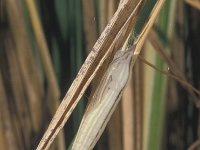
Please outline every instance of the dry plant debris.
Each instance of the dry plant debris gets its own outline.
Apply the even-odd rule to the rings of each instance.
[[[132,7],[132,1],[130,0],[123,3],[121,7],[117,10],[113,17],[95,44],[92,50],[88,56],[86,60],[82,66],[76,78],[73,82],[71,86],[59,107],[55,115],[43,137],[37,149],[38,150],[44,149],[48,149],[50,145],[69,117],[88,86],[94,77],[99,68],[107,57],[108,50],[118,33],[134,10]],[[143,44],[149,32],[152,27],[159,12],[165,0],[159,0],[154,7],[151,14],[149,19],[142,31],[138,39],[135,43],[135,51],[133,60],[133,64],[136,61],[137,57],[141,50]]]

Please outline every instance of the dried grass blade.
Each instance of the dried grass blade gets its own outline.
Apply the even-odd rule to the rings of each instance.
[[[143,67],[141,62],[137,62],[134,67],[133,78],[133,84],[134,88],[133,88],[135,95],[134,93],[133,106],[134,122],[131,124],[134,124],[134,138],[135,142],[134,149],[137,150],[142,150],[143,148],[143,105],[144,100],[143,85],[144,78],[143,74]]]
[[[134,10],[129,17],[114,39],[108,50],[105,54],[106,58],[107,57],[105,61],[102,65],[101,69],[98,70],[98,72],[95,77],[95,82],[93,83],[94,87],[92,90],[92,94],[89,96],[93,95],[93,93],[96,89],[94,88],[98,86],[95,85],[98,85],[103,75],[108,67],[109,64],[112,60],[113,56],[116,52],[118,50],[122,49],[123,45],[124,45],[125,48],[126,46],[125,42],[129,41],[126,39],[129,37],[130,33],[134,26],[138,15],[142,7],[142,1],[139,1]]]
[[[92,149],[94,145],[97,141],[104,129],[110,117],[119,101],[119,99],[114,100],[115,96],[112,97],[112,100],[109,96],[113,94],[111,94],[106,93],[113,87],[111,87],[113,80],[109,78],[115,75],[111,72],[115,69],[111,69],[113,65],[110,65],[106,73],[102,79],[102,81],[96,90],[88,107],[82,121],[78,132],[73,145],[71,149]],[[143,40],[147,37],[148,32],[149,32],[162,5],[165,1],[161,1],[162,3],[158,3],[156,4],[152,13],[153,19],[151,17],[147,23],[147,27],[146,25],[141,33],[144,35],[138,40]],[[123,71],[119,73],[115,72],[118,75],[120,80],[120,74],[123,73],[125,77],[128,75],[129,77],[129,70],[128,72],[124,72]],[[114,88],[115,92],[119,92],[118,95],[121,95],[123,89],[119,90],[120,89]],[[135,43],[139,44],[137,43],[144,44],[140,41]],[[122,60],[119,57],[118,61]],[[131,47],[130,46],[129,50],[133,48]],[[130,65],[127,62],[126,65]],[[116,65],[114,68],[117,69]],[[112,61],[115,62],[115,59]],[[112,107],[109,105],[113,105]],[[125,68],[125,66],[122,67]],[[119,82],[117,79],[116,82],[118,81]]]
[[[123,4],[123,6],[119,8],[107,26],[94,46],[92,51],[90,53],[80,70],[76,78],[73,82],[71,86],[63,100],[56,113],[53,119],[39,144],[37,148],[38,150],[43,149],[47,149],[53,141],[56,136],[67,120],[83,94],[90,83],[91,81],[94,77],[97,71],[106,58],[105,53],[107,51],[114,39],[114,38],[122,27],[124,23],[125,23],[127,19],[133,11],[132,5],[132,1],[130,0]]]
[[[36,36],[36,40],[38,44],[39,50],[38,50],[44,67],[45,73],[47,77],[49,84],[49,90],[50,90],[49,94],[52,95],[49,97],[52,97],[50,103],[52,115],[56,110],[56,109],[58,106],[58,101],[60,94],[60,93],[55,76],[52,63],[45,37],[43,31],[42,27],[36,7],[34,0],[25,0],[27,4],[28,10],[30,14],[30,17],[35,35]]]
[[[25,0],[29,12],[32,25],[36,39],[39,49],[38,49],[42,62],[42,63],[44,67],[46,77],[47,75],[48,83],[48,92],[47,99],[49,100],[48,104],[50,108],[51,114],[52,115],[54,114],[59,105],[60,91],[57,83],[55,74],[49,51],[45,37],[38,13],[35,2],[34,0]],[[56,145],[60,148],[58,149],[63,150],[65,149],[64,134],[62,131],[58,136],[57,142]]]
[[[136,45],[135,51],[134,53],[137,58],[137,55],[139,55],[142,47],[154,23],[165,1],[166,0],[158,0],[155,5],[150,16],[148,21],[141,32],[134,44]]]
[[[12,88],[13,94],[13,102],[16,109],[16,113],[19,123],[20,127],[21,131],[21,135],[23,135],[24,139],[24,144],[26,148],[31,145],[30,142],[30,138],[32,134],[32,127],[31,120],[31,116],[29,113],[29,107],[26,101],[27,100],[25,96],[26,91],[29,90],[30,93],[32,93],[32,90],[28,88],[29,89],[25,89],[23,85],[22,73],[22,69],[19,64],[18,62],[19,62],[17,57],[16,52],[14,49],[13,44],[11,41],[7,40],[6,51],[7,54],[6,54],[8,62],[8,66],[10,74],[10,83]],[[37,102],[33,104],[32,105],[31,110],[35,112],[34,114],[35,118],[34,123],[39,125],[40,128],[41,126],[41,120],[42,122],[41,115],[41,103],[37,103]]]
[[[26,31],[26,27],[23,19],[22,10],[21,12],[19,1],[6,0],[6,7],[8,15],[10,26],[12,33],[13,38],[16,45],[16,57],[18,58],[19,62],[19,66],[21,67],[21,71],[22,77],[24,82],[23,83],[26,90],[27,88],[27,93],[31,110],[31,118],[33,122],[33,127],[36,132],[40,129],[41,122],[40,125],[37,121],[39,120],[39,116],[37,115],[39,112],[36,113],[35,110],[40,111],[41,113],[41,109],[38,109],[35,104],[37,103],[37,107],[39,104],[41,107],[41,99],[43,95],[43,91],[40,78],[38,72],[34,58],[32,52],[28,36]]]
[[[122,127],[123,133],[123,149],[127,150],[131,150],[134,149],[135,144],[134,135],[135,137],[134,126],[135,128],[134,115],[134,96],[135,94],[133,88],[133,78],[131,78],[127,84],[126,88],[124,90],[121,103],[122,103],[122,123],[123,129]]]

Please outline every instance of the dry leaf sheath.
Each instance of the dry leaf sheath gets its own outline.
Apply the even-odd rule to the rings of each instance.
[[[73,145],[71,150],[85,150],[92,149],[98,140],[102,133],[105,128],[105,127],[120,99],[121,95],[122,92],[128,80],[129,74],[131,67],[132,58],[133,54],[132,47],[124,51],[125,50],[118,51],[115,55],[113,60],[109,66],[101,81],[94,94],[81,123],[81,125],[79,129]]]

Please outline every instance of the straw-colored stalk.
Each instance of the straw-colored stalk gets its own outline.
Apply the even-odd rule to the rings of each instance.
[[[43,91],[41,82],[38,71],[35,64],[36,64],[33,58],[32,52],[30,47],[30,43],[28,39],[28,37],[25,26],[22,13],[19,5],[19,1],[17,1],[7,0],[6,3],[9,21],[11,27],[12,33],[16,46],[16,55],[19,61],[19,66],[21,66],[21,70],[22,74],[23,82],[28,98],[29,102],[29,107],[31,110],[31,117],[33,125],[34,130],[37,131],[40,129],[41,125],[41,115],[42,117],[41,108],[41,99],[43,95]]]
[[[48,48],[47,44],[43,31],[42,27],[36,7],[34,0],[26,0],[26,2],[30,16],[30,17],[32,24],[37,43],[38,43],[39,50],[38,50],[42,61],[43,67],[44,65],[45,74],[47,77],[49,85],[48,86],[49,89],[47,98],[49,99],[48,105],[49,105],[51,112],[51,114],[55,113],[56,110],[59,104],[60,91],[59,90],[52,64]],[[60,150],[64,150],[65,148],[64,134],[65,133],[61,132],[58,137],[57,143],[58,142],[57,146],[58,146]]]
[[[34,0],[26,0],[27,5],[34,32],[39,49],[38,50],[42,61],[43,67],[44,65],[45,74],[47,77],[49,85],[49,94],[54,98],[51,98],[50,106],[52,113],[54,113],[56,108],[57,108],[59,102],[58,101],[60,94],[56,79],[54,72],[53,67],[50,56],[48,48],[45,37],[43,31],[41,23],[39,19],[39,18]]]

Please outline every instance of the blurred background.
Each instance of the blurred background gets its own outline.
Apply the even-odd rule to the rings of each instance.
[[[49,123],[61,101],[75,77],[82,64],[106,25],[117,9],[119,4],[120,0],[0,0],[0,150],[29,150],[36,148]],[[138,59],[133,69],[132,77],[125,90],[121,101],[108,124],[106,129],[95,147],[96,150],[152,150],[169,149],[174,150],[197,149],[200,144],[200,113],[199,109],[200,105],[199,96],[193,92],[191,87],[182,84],[171,78],[168,73],[172,74],[181,80],[187,80],[196,90],[200,88],[200,0],[166,0],[165,4],[150,34],[143,47],[141,57],[150,62],[157,68],[165,72],[158,71]],[[51,147],[52,150],[64,150],[68,149],[77,131],[79,125],[90,93],[90,89],[88,89],[81,101]],[[157,0],[146,0],[144,8],[139,17],[135,27],[136,32],[140,29],[147,19],[150,12]],[[139,0],[134,0],[136,4]]]

